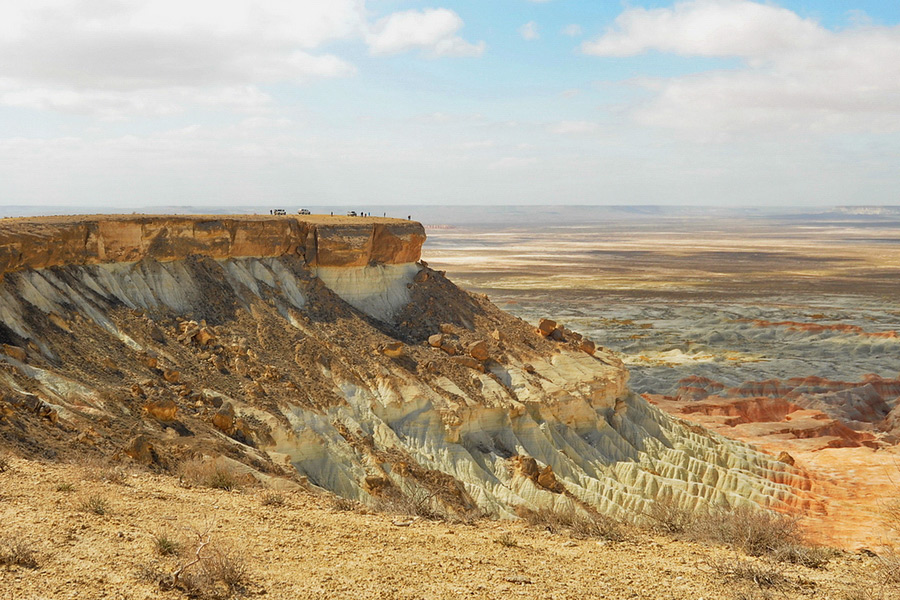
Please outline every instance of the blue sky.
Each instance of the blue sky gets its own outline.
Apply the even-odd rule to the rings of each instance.
[[[169,205],[308,204],[632,204],[771,205],[900,204],[900,2],[717,0],[598,2],[567,0],[469,0],[426,2],[391,0],[153,0],[9,0],[0,5],[0,205],[103,205],[125,209]]]

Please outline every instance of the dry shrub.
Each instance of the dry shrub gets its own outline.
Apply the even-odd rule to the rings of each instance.
[[[57,484],[55,488],[56,492],[62,492],[67,493],[75,491],[75,487],[73,484],[66,482]]]
[[[0,540],[0,565],[19,566],[32,569],[37,569],[39,565],[35,555],[35,552],[28,542],[20,538],[4,538]]]
[[[127,485],[128,470],[121,465],[113,464],[109,459],[103,458],[90,458],[80,462],[85,469],[87,479],[94,481],[110,483],[121,485]]]
[[[379,498],[376,503],[376,509],[381,512],[418,517],[428,520],[445,520],[448,516],[433,507],[433,499],[435,495],[422,488],[417,488],[406,494],[398,492]]]
[[[5,472],[11,468],[11,463],[9,458],[6,453],[0,452],[0,473]]]
[[[670,534],[683,534],[694,527],[698,517],[697,511],[680,507],[671,497],[654,501],[645,514],[650,519],[653,529]]]
[[[900,552],[894,548],[888,548],[876,557],[880,574],[886,583],[890,585],[900,585]]]
[[[188,560],[177,568],[170,577],[166,579],[164,587],[174,587],[181,590],[190,597],[205,600],[224,600],[242,592],[248,581],[247,569],[243,557],[231,547],[221,544],[211,544],[211,538],[208,532],[196,532],[197,542]]]
[[[772,557],[777,561],[790,563],[799,565],[813,569],[819,569],[824,567],[837,553],[834,549],[818,546],[809,546],[798,543],[788,543],[776,549],[772,552]]]
[[[194,485],[229,491],[240,490],[256,481],[251,476],[239,474],[234,468],[227,465],[218,464],[214,461],[201,459],[186,460],[181,464],[180,471],[182,481]]]
[[[620,521],[611,517],[597,513],[585,513],[573,511],[563,513],[545,509],[533,510],[521,508],[517,512],[529,525],[541,528],[556,534],[566,534],[577,539],[602,539],[612,541],[624,541],[627,537],[626,526]]]
[[[691,528],[690,535],[696,539],[725,545],[738,549],[751,556],[760,556],[766,554],[776,553],[789,547],[796,548],[802,536],[797,519],[765,510],[742,506],[732,509],[715,509],[707,512],[702,519],[697,519]]]

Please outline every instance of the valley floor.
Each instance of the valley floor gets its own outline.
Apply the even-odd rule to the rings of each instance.
[[[817,569],[747,557],[725,548],[707,546],[640,531],[629,531],[624,541],[574,539],[515,522],[479,521],[470,524],[423,520],[359,509],[341,510],[351,505],[305,489],[276,492],[258,487],[232,491],[188,486],[175,478],[121,466],[42,463],[12,457],[0,477],[0,600],[184,598],[184,591],[160,588],[159,581],[193,558],[198,532],[208,532],[210,544],[201,554],[208,557],[218,552],[243,574],[235,578],[238,592],[219,597],[439,599],[449,598],[644,599],[711,599],[796,598],[889,600],[900,595],[881,581],[881,560],[867,553],[836,553],[824,568]],[[162,557],[158,550],[162,538],[182,546],[183,553]],[[36,569],[11,562],[16,546],[20,555],[33,553]]]

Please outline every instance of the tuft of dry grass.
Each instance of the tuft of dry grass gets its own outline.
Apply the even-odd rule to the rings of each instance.
[[[182,552],[183,546],[181,542],[174,537],[165,532],[159,532],[153,536],[155,550],[159,555],[166,556],[172,556],[180,554]]]
[[[110,505],[107,499],[99,495],[91,495],[82,501],[79,507],[81,511],[103,516],[108,514],[110,511]]]
[[[331,504],[334,511],[343,512],[354,512],[360,509],[360,504],[356,501],[346,498],[338,496],[335,496],[332,500]]]
[[[8,471],[12,466],[9,458],[6,453],[0,452],[0,473]]]
[[[504,533],[494,540],[494,542],[504,547],[511,548],[516,548],[520,546],[514,536],[508,532],[504,532]]]
[[[19,566],[31,569],[37,569],[39,565],[34,550],[28,542],[20,538],[5,537],[0,540],[0,565]]]
[[[75,491],[75,487],[73,484],[66,482],[57,484],[54,491],[60,492],[67,493]]]
[[[187,562],[179,566],[172,575],[163,581],[163,587],[176,587],[190,597],[202,600],[223,600],[232,598],[242,592],[249,580],[246,564],[242,556],[230,546],[222,544],[211,544],[210,534],[197,532],[198,542]]]
[[[275,508],[284,506],[286,502],[284,495],[278,492],[272,491],[267,491],[262,495],[261,502],[263,506],[275,507]]]

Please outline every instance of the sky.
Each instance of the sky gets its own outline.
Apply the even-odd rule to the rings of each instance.
[[[856,204],[900,204],[900,5],[896,0],[684,0],[433,0],[3,0],[0,4],[0,206],[262,206],[343,205],[666,204],[710,206],[822,206]]]

